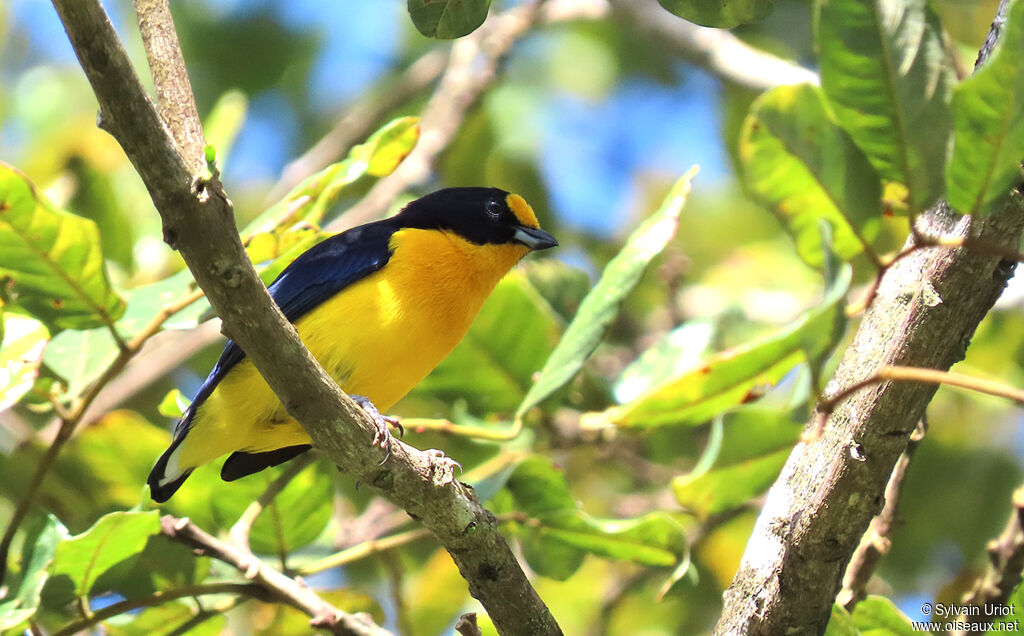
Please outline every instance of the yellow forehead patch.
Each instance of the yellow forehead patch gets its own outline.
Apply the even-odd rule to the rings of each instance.
[[[522,225],[533,228],[539,228],[539,222],[531,206],[526,202],[524,198],[517,194],[509,194],[506,198],[506,203],[510,209]]]

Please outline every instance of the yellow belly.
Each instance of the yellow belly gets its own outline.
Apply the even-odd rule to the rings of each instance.
[[[525,247],[508,245],[476,246],[448,233],[424,230],[401,230],[392,239],[393,256],[385,268],[350,286],[296,321],[297,330],[307,347],[346,393],[364,395],[385,413],[442,361],[461,340],[496,283],[527,251]],[[261,452],[311,442],[306,432],[288,414],[248,358],[232,369],[198,410],[182,447],[179,462],[181,468],[195,467],[232,451]]]

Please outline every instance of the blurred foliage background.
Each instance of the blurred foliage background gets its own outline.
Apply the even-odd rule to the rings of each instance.
[[[627,403],[713,354],[785,330],[807,310],[842,309],[841,296],[828,306],[823,275],[805,264],[779,220],[745,194],[738,172],[740,127],[756,94],[680,59],[672,45],[607,10],[536,24],[520,35],[425,176],[385,206],[390,211],[419,194],[444,186],[491,185],[523,194],[562,245],[551,260],[531,259],[501,285],[458,352],[393,411],[422,424],[407,426],[406,442],[452,455],[520,544],[545,599],[567,634],[702,634],[712,627],[757,515],[759,497],[775,477],[807,417],[807,364],[790,361],[745,390],[760,400],[731,404],[656,426],[580,426],[580,413],[615,419],[606,408]],[[452,44],[420,35],[401,1],[178,0],[172,6],[198,103],[242,229],[319,166],[300,159],[348,115],[359,134],[332,149],[334,162],[390,120],[423,114]],[[71,588],[53,573],[34,621],[53,631],[74,618],[76,593],[97,609],[131,594],[229,576],[231,572],[155,535],[144,478],[168,439],[178,395],[191,396],[220,353],[221,343],[201,301],[175,315],[99,398],[49,473],[12,552],[19,556],[52,513],[72,536],[87,531],[105,514],[134,508],[133,517],[112,517],[132,549]],[[127,301],[127,313],[114,319],[127,336],[137,332],[165,303],[189,293],[181,259],[161,241],[159,220],[144,188],[114,140],[96,127],[96,104],[50,4],[32,0],[0,2],[0,160],[18,168],[49,202],[96,222],[111,289]],[[871,585],[915,619],[922,599],[956,598],[985,564],[984,546],[1007,519],[1011,491],[1020,481],[1024,443],[1019,412],[998,399],[942,388],[929,408],[929,430],[911,465],[892,549]],[[5,301],[0,426],[0,520],[8,520],[58,426],[54,409],[71,406],[118,353],[102,324],[43,324],[23,312],[16,295],[0,294]],[[448,633],[457,614],[476,607],[448,556],[427,537],[306,577],[339,607],[371,611],[380,622],[409,635]],[[254,528],[252,549],[297,572],[346,547],[413,527],[404,516],[320,461],[301,472]],[[581,374],[527,414],[525,430],[513,440],[500,439],[585,295],[642,220],[658,209],[675,181],[695,163],[701,166],[676,232],[626,298]],[[1024,288],[1014,283],[982,325],[958,371],[1024,386],[1024,323],[1019,318]],[[164,508],[211,531],[226,531],[280,470],[226,485],[207,466]],[[732,31],[743,41],[817,71],[810,1],[778,0],[768,17]],[[290,609],[252,601],[198,624],[190,633],[306,634],[305,617]],[[931,4],[967,70],[999,2],[938,0]],[[194,601],[182,600],[106,622],[106,634],[170,633],[200,612]],[[331,198],[319,224],[328,225],[370,193],[377,177],[364,174]],[[131,4],[123,1],[105,3],[139,69],[146,66]],[[292,226],[276,228],[257,259],[279,264],[308,238]],[[907,234],[906,216],[883,217],[874,244],[880,253],[898,249]],[[852,301],[876,274],[864,256],[853,256]],[[525,524],[552,511],[572,510],[573,526]],[[472,428],[469,435],[445,433],[436,417]],[[667,592],[659,591],[686,558],[693,564]],[[490,20],[521,3],[495,1]],[[407,69],[418,60],[429,70],[413,82]],[[636,527],[612,527],[605,519],[628,519]]]

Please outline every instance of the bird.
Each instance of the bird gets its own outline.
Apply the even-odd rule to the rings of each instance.
[[[527,254],[559,245],[555,237],[540,228],[535,212],[523,197],[494,187],[462,187],[437,190],[409,203],[396,215],[333,235],[299,255],[267,288],[286,318],[293,323],[305,345],[335,381],[373,417],[387,411],[435,368],[460,342],[495,285]],[[221,470],[222,480],[232,481],[294,458],[312,448],[310,437],[290,415],[237,343],[228,339],[221,356],[174,427],[171,444],[158,459],[148,479],[152,500],[165,503],[182,485],[195,468],[230,453]]]

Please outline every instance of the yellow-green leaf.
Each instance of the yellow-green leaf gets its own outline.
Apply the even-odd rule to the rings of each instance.
[[[639,281],[651,260],[660,253],[675,235],[681,213],[691,189],[691,182],[697,172],[696,166],[676,182],[660,208],[629,237],[622,249],[605,268],[599,281],[581,303],[578,311],[517,410],[517,417],[520,417],[574,377],[600,342],[606,328],[614,318],[622,302]]]
[[[887,0],[826,0],[820,3],[815,35],[821,54],[822,87],[843,126],[883,178],[906,185],[907,205],[911,214],[924,210],[943,194],[945,185],[944,169],[952,124],[950,101],[955,80],[952,67],[947,61],[938,18],[924,0],[894,2]]]
[[[124,313],[125,303],[112,288],[107,276],[98,228],[93,221],[56,208],[19,171],[0,162],[0,279],[8,278],[20,305],[51,327],[81,329],[111,324]]]
[[[820,88],[806,84],[776,87],[755,100],[742,128],[739,150],[745,184],[752,195],[777,215],[796,242],[797,250],[803,260],[813,267],[822,267],[825,259],[819,221],[824,220],[832,227],[833,243],[831,248],[841,259],[848,259],[860,253],[877,232],[882,213],[880,180],[871,163],[829,111]]]
[[[43,324],[29,317],[10,313],[2,314],[3,327],[0,331],[2,335],[2,347],[0,347],[0,412],[14,404],[31,389],[37,376],[49,334]]]
[[[953,99],[954,117],[954,147],[946,173],[947,198],[951,206],[963,214],[983,215],[995,212],[1001,200],[1008,196],[1013,186],[1021,181],[1021,161],[1024,157],[1024,2],[1017,0],[1009,8],[1005,29],[991,57],[985,65],[956,88]]]

